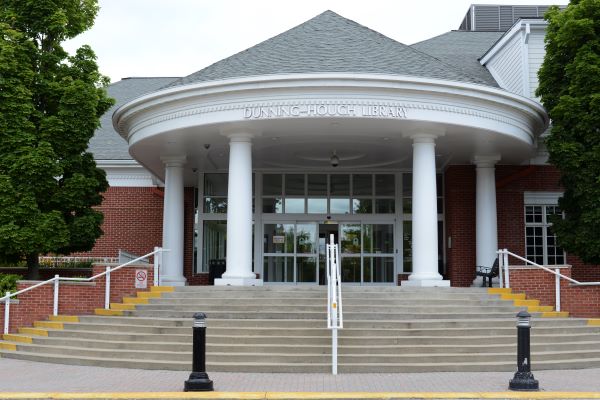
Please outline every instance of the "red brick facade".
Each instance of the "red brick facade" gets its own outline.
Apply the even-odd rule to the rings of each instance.
[[[447,247],[447,267],[452,286],[470,286],[474,280],[475,256],[475,166],[469,165],[448,166],[445,172],[445,204],[446,238],[451,237],[451,247]],[[524,192],[529,191],[560,192],[559,173],[553,166],[510,166],[498,165],[496,169],[498,244],[500,248],[506,248],[517,255],[525,255],[524,200]],[[582,281],[600,281],[600,266],[588,265],[583,263],[576,257],[567,254],[567,263],[573,266],[572,273],[574,279]]]
[[[92,282],[60,282],[59,289],[59,315],[73,315],[92,314],[96,308],[103,308],[105,301],[105,277],[101,277]],[[10,303],[10,320],[9,324],[11,332],[16,332],[18,327],[31,326],[35,321],[47,319],[53,312],[53,295],[54,285],[52,283],[33,289],[17,296],[18,303]],[[125,267],[111,273],[110,302],[121,302],[124,297],[135,295],[140,289],[135,289],[135,271],[141,269],[146,269],[148,274],[147,283],[149,289],[153,284],[153,266],[137,265],[129,267]],[[18,283],[17,289],[20,290],[38,283],[37,281],[23,281]],[[106,270],[105,266],[96,264],[93,268],[93,276]],[[0,303],[0,315],[4,315],[4,303]]]

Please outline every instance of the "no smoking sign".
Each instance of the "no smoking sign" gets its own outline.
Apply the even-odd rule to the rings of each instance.
[[[140,289],[146,289],[147,287],[147,271],[145,270],[136,270],[135,273],[135,288]]]

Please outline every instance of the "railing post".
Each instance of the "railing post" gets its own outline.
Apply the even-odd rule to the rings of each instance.
[[[504,264],[505,274],[505,286],[506,288],[510,288],[509,266],[508,259],[508,251],[507,249],[503,249]]]
[[[561,310],[561,298],[560,279],[560,275],[558,275],[560,272],[559,268],[556,268],[555,271],[557,273],[555,276],[555,310],[558,312],[562,311]]]
[[[155,286],[159,286],[159,276],[158,278],[159,270],[159,257],[163,256],[162,255],[162,252],[159,247],[154,247],[154,274],[153,285]]]
[[[59,297],[59,285],[60,279],[59,275],[55,275],[54,280],[54,291],[53,296],[54,294],[53,305],[53,315],[56,316],[58,315]]]
[[[10,309],[10,299],[11,293],[7,291],[6,295],[7,297],[5,301],[4,316],[4,334],[8,334],[9,332]]]
[[[498,256],[499,266],[499,284],[500,288],[504,288],[504,277],[503,279],[504,271],[504,261],[502,249],[497,252]]]
[[[110,307],[110,274],[111,268],[110,266],[106,267],[105,284],[105,306],[104,308],[108,310]]]

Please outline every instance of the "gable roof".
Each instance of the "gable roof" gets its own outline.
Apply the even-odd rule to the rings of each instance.
[[[183,78],[174,81],[166,87],[170,87],[200,82],[243,77],[274,74],[339,72],[350,73],[367,73],[412,76],[489,85],[489,80],[470,75],[466,72],[433,56],[398,42],[379,33],[330,11],[325,12],[285,32]]]
[[[133,158],[129,155],[127,142],[114,130],[112,123],[112,115],[117,108],[129,101],[146,93],[154,91],[168,84],[178,78],[170,77],[143,77],[141,78],[125,78],[108,86],[107,89],[108,95],[116,100],[116,104],[107,111],[101,118],[101,126],[96,131],[89,144],[88,149],[94,156],[95,160],[130,160]]]
[[[505,32],[462,31],[451,31],[435,37],[412,45],[411,47],[418,50],[431,55],[453,66],[467,74],[486,82],[487,85],[498,87],[498,85],[488,70],[480,64],[479,60],[502,36]]]

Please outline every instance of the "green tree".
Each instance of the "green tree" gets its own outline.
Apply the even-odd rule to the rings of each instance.
[[[2,0],[0,7],[0,259],[27,259],[29,269],[28,278],[38,278],[38,255],[50,252],[58,254],[90,250],[102,232],[100,228],[104,216],[92,207],[101,204],[101,194],[108,187],[104,172],[97,168],[91,154],[86,151],[88,143],[99,124],[99,118],[113,103],[104,90],[109,80],[99,73],[94,54],[90,46],[81,46],[74,55],[68,54],[61,45],[64,40],[70,39],[90,28],[98,11],[97,0]]]
[[[600,263],[600,0],[573,0],[563,11],[554,6],[547,13],[545,18],[549,23],[546,36],[546,55],[539,73],[539,86],[537,93],[548,112],[552,121],[551,133],[546,141],[550,156],[550,162],[560,170],[562,184],[566,190],[558,204],[565,213],[564,219],[557,218],[552,221],[561,246],[589,263]]]

